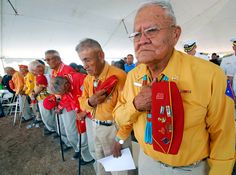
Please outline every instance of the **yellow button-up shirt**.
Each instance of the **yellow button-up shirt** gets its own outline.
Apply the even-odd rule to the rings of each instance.
[[[103,103],[97,105],[95,108],[90,106],[88,103],[88,99],[93,95],[94,84],[95,78],[94,76],[87,75],[84,81],[84,87],[82,95],[79,99],[81,107],[81,109],[91,113],[94,118],[102,121],[113,120],[112,112],[116,104],[121,91],[122,91],[126,78],[126,73],[123,71],[113,66],[111,66],[107,63],[106,63],[103,70],[101,74],[99,75],[98,80],[102,82],[108,78],[112,75],[116,75],[118,79],[118,82],[115,88],[112,92]],[[125,140],[129,135],[132,129],[132,124],[130,125],[124,126],[120,127],[120,128],[117,134],[118,137]]]
[[[24,84],[24,78],[22,74],[20,72],[16,71],[15,72],[12,77],[12,80],[14,84],[14,89],[12,90],[16,92],[16,96],[17,95],[23,90]]]
[[[30,95],[32,92],[34,88],[35,84],[35,77],[32,73],[28,72],[24,78],[25,85],[24,86],[24,91],[26,95]]]
[[[182,142],[177,155],[166,154],[155,151],[151,145],[144,142],[144,136],[146,120],[146,113],[137,111],[133,104],[134,97],[140,92],[141,87],[136,85],[142,84],[142,76],[147,75],[152,79],[146,66],[147,65],[142,64],[128,74],[123,92],[114,111],[115,119],[120,126],[129,124],[133,124],[134,132],[139,144],[146,154],[154,159],[173,166],[186,166],[208,157],[208,163],[210,167],[209,175],[230,175],[235,161],[234,154],[235,139],[234,112],[234,101],[224,93],[226,92],[227,81],[223,71],[215,65],[209,62],[182,53],[178,51],[174,50],[167,66],[161,74],[167,75],[170,81],[176,82],[177,86],[180,90],[191,90],[181,94],[184,107],[184,129]]]

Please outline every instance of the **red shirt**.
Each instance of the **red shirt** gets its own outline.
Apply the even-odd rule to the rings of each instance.
[[[57,70],[53,70],[52,73],[52,78],[54,78],[58,76],[63,76],[64,77],[66,75],[76,73],[76,72],[73,68],[69,66],[64,64],[65,63],[61,63],[58,69]]]
[[[47,79],[43,74],[41,75],[37,75],[36,78],[36,85],[44,85],[42,86],[47,87],[48,84]]]
[[[83,88],[83,83],[86,76],[87,75],[79,73],[75,73],[70,75],[70,74],[66,76],[69,80],[71,84],[71,89],[69,93],[62,95],[61,99],[59,103],[59,105],[61,109],[66,108],[67,112],[71,111],[72,110],[81,111],[80,106],[78,99],[82,94]]]

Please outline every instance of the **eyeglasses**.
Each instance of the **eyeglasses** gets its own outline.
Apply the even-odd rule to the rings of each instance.
[[[58,57],[54,56],[50,58],[45,58],[44,61],[48,62]]]
[[[160,28],[162,27],[153,26],[148,28],[144,30],[143,31],[143,32],[135,32],[131,34],[130,34],[129,38],[133,39],[133,41],[138,42],[140,39],[142,35],[142,33],[144,33],[146,37],[150,39],[151,38],[155,37],[160,31],[168,28],[175,27],[175,25],[172,25],[164,27]]]

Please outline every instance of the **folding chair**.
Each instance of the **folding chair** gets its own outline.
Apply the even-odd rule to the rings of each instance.
[[[11,113],[15,112],[16,106],[16,104],[19,105],[19,103],[16,103],[18,99],[17,96],[14,96],[13,98],[13,94],[11,98],[4,98],[3,99],[2,98],[3,102],[2,106],[7,109],[6,110],[5,114],[8,115],[6,116],[13,114]]]

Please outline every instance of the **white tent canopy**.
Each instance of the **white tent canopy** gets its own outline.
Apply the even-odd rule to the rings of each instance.
[[[128,33],[132,33],[132,26],[133,20],[136,10],[144,0],[64,0],[10,0],[17,11],[18,15],[15,14],[12,8],[7,0],[1,0],[1,56],[6,59],[15,58],[43,58],[45,50],[51,49],[55,49],[60,52],[64,62],[68,64],[71,62],[80,62],[74,49],[77,43],[84,38],[92,38],[98,40],[104,49],[105,53],[107,59],[119,59],[125,56],[129,53],[134,53],[132,43],[128,37]],[[228,52],[232,51],[230,38],[236,37],[236,19],[234,15],[236,4],[236,0],[171,0],[177,18],[177,22],[182,28],[182,34],[176,48],[182,50],[182,44],[184,40],[196,39],[198,42],[198,51],[205,52]]]

